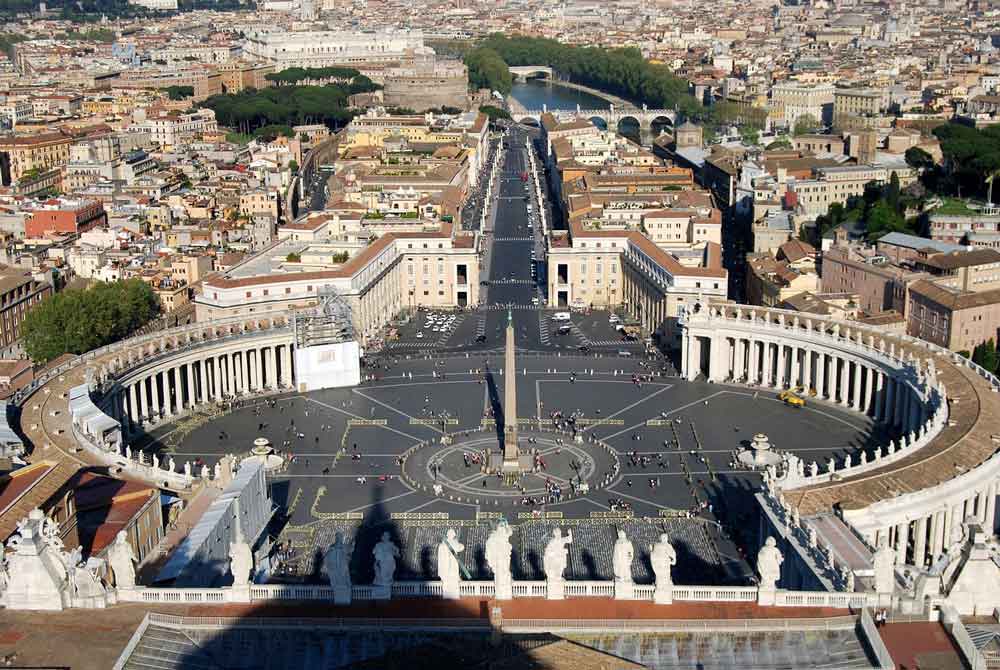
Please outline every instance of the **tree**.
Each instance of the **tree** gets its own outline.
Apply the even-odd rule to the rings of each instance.
[[[194,86],[169,86],[163,89],[167,94],[170,100],[178,101],[188,98],[193,97],[194,93]]]
[[[487,116],[492,123],[499,119],[512,119],[511,115],[505,109],[490,105],[484,105],[479,107],[479,111]]]
[[[71,289],[60,292],[44,300],[28,312],[21,327],[21,333],[26,351],[34,362],[41,364],[67,352],[79,354],[129,336],[159,313],[159,302],[151,287],[141,280],[132,279],[108,284],[102,283],[85,290]]]
[[[286,261],[290,263],[297,263],[301,262],[301,255],[295,252],[290,252],[286,257]]]
[[[918,170],[922,170],[933,167],[935,164],[933,157],[926,151],[919,147],[911,147],[905,151],[905,159],[907,164],[911,167]]]
[[[814,116],[810,114],[803,114],[796,119],[793,129],[793,135],[798,136],[804,135],[813,132],[817,129],[822,127],[822,123]]]
[[[499,92],[505,95],[509,93],[512,87],[512,77],[507,64],[495,50],[481,47],[468,52],[464,60],[469,72],[469,86],[474,89],[485,88]]]
[[[998,357],[996,347],[993,338],[986,342],[976,346],[973,351],[972,357],[972,361],[992,373],[997,369]]]
[[[790,139],[786,136],[781,136],[776,139],[767,145],[766,148],[769,151],[791,149],[793,145]]]
[[[299,165],[294,159],[289,161],[288,166],[290,171],[293,175],[297,175],[299,171]]]

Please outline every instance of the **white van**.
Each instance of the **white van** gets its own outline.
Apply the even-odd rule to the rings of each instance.
[[[552,317],[552,321],[568,321],[572,318],[569,312],[556,312]]]

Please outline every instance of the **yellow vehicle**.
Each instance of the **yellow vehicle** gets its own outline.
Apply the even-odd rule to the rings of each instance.
[[[793,407],[805,407],[805,399],[798,395],[792,390],[787,390],[779,393],[778,399],[782,401],[787,405]]]

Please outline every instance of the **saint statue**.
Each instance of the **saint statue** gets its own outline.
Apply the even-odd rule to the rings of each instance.
[[[390,587],[393,582],[393,578],[396,567],[396,558],[400,556],[399,550],[391,540],[389,532],[383,532],[381,539],[372,550],[375,557],[375,571],[374,584],[377,586]]]

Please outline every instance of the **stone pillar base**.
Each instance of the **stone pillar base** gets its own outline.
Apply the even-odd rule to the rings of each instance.
[[[759,588],[758,591],[758,604],[762,606],[774,606],[776,602],[776,590]]]
[[[338,605],[343,605],[350,604],[352,600],[352,590],[351,586],[333,586],[334,596],[334,603]]]
[[[459,599],[461,597],[460,592],[460,582],[448,583],[442,582],[442,598],[446,599],[455,600]]]
[[[655,604],[672,604],[672,592],[673,590],[672,586],[657,586],[654,591],[653,600]]]
[[[615,594],[614,596],[616,600],[631,600],[635,599],[635,587],[634,582],[628,581],[616,581],[614,585],[615,587]]]
[[[565,599],[565,582],[561,580],[555,581],[551,580],[546,582],[547,588],[547,593],[546,598],[550,600],[560,600]]]
[[[513,599],[512,582],[495,582],[494,591],[494,600],[509,600]]]
[[[251,603],[250,592],[250,585],[246,585],[244,586],[232,586],[230,592],[230,602],[237,603]]]

